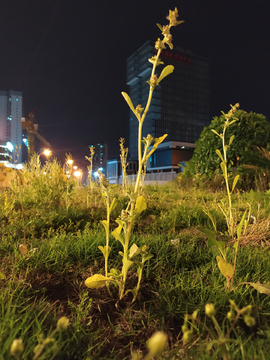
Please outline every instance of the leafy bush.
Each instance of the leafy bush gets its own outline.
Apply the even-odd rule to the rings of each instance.
[[[229,143],[231,136],[235,136],[227,155],[227,164],[229,173],[235,171],[246,174],[245,180],[249,180],[244,166],[250,155],[259,152],[258,147],[268,149],[270,141],[270,125],[264,115],[258,114],[252,112],[248,113],[242,110],[238,110],[234,115],[238,120],[230,126],[226,132],[226,136],[225,143]],[[204,175],[206,180],[211,180],[215,176],[221,175],[220,163],[215,149],[222,151],[222,140],[211,131],[215,130],[219,135],[222,131],[225,120],[224,114],[221,115],[214,117],[210,125],[204,128],[196,145],[197,145],[192,158],[188,164],[187,169],[184,173],[183,177],[196,176]],[[244,186],[243,181],[241,186]]]

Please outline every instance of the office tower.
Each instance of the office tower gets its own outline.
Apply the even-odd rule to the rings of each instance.
[[[106,143],[94,143],[90,145],[90,147],[94,147],[94,153],[95,151],[93,158],[92,171],[95,172],[99,170],[105,174],[107,166],[108,154],[108,147]]]
[[[14,91],[0,91],[0,144],[2,149],[6,148],[6,144],[8,144],[8,149],[13,148],[11,157],[13,162],[21,163],[21,152],[19,149],[19,157],[17,157],[16,146],[20,147],[22,143],[22,127],[21,123],[22,111],[22,93],[19,91]]]
[[[163,68],[167,65],[174,65],[174,72],[162,80],[159,85],[154,90],[151,104],[143,126],[143,138],[150,134],[156,138],[168,133],[168,135],[165,141],[174,141],[194,144],[199,137],[204,127],[210,123],[209,104],[209,60],[193,54],[189,51],[183,51],[180,47],[173,50],[167,49],[163,50],[160,57],[164,64],[157,67],[157,75],[159,75]],[[127,61],[127,85],[129,85],[129,94],[135,108],[139,103],[143,108],[146,105],[149,91],[149,85],[147,82],[150,77],[152,69],[152,64],[147,60],[155,55],[156,51],[153,42],[147,41],[144,45],[133,54]],[[130,110],[129,129],[129,156],[134,160],[138,158],[137,142],[138,128],[138,121],[134,114]]]

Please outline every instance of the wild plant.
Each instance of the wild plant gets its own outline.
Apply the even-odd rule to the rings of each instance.
[[[56,339],[54,337],[57,332],[65,331],[69,323],[69,321],[66,317],[62,317],[58,320],[56,329],[52,331],[52,333],[45,338],[44,337],[42,333],[38,338],[38,344],[34,349],[34,354],[35,354],[32,359],[33,360],[37,360],[41,355],[46,345],[51,343],[52,345],[52,352],[56,355],[58,351]],[[15,339],[12,344],[10,350],[10,354],[16,358],[16,360],[20,360],[24,350],[24,347],[22,339]]]
[[[87,165],[88,173],[88,180],[90,187],[91,193],[92,191],[92,179],[93,163],[93,159],[95,152],[95,147],[91,146],[90,149],[90,157],[85,156],[85,158],[89,161],[90,165],[88,167]]]
[[[66,158],[63,166],[66,183],[66,190],[64,195],[65,199],[66,209],[68,210],[70,206],[71,202],[71,196],[75,185],[75,181],[73,179],[71,175],[72,174],[73,164],[74,161],[71,154],[65,154]]]
[[[140,285],[144,263],[153,256],[146,245],[141,248],[134,244],[130,247],[130,241],[133,228],[141,213],[145,210],[147,206],[145,198],[141,194],[141,178],[144,166],[146,166],[147,161],[151,155],[165,138],[167,134],[155,139],[150,133],[142,139],[142,127],[151,102],[153,92],[155,87],[159,85],[160,81],[168,75],[173,72],[174,68],[172,65],[165,66],[158,78],[156,74],[156,67],[163,63],[160,59],[161,51],[166,48],[166,43],[171,49],[173,48],[172,39],[170,32],[171,27],[179,25],[184,21],[177,21],[178,13],[177,7],[174,11],[170,10],[167,18],[170,23],[164,26],[157,24],[161,31],[163,36],[163,40],[158,39],[155,44],[156,55],[148,60],[153,66],[150,78],[148,82],[150,88],[147,102],[144,109],[140,104],[135,108],[128,94],[122,92],[123,97],[138,120],[138,172],[133,192],[130,195],[130,200],[126,209],[122,211],[120,217],[116,220],[118,227],[112,233],[113,237],[123,245],[123,252],[119,252],[122,257],[122,269],[121,273],[118,269],[111,269],[107,276],[96,274],[85,281],[86,286],[93,288],[97,288],[111,281],[118,286],[119,292],[119,299],[122,299],[128,292],[132,292],[133,296],[133,302],[136,299]],[[128,272],[132,265],[137,265],[138,282],[135,288],[127,291],[125,289]],[[139,255],[141,256],[140,261],[134,259]],[[142,142],[144,145],[144,149],[142,152]],[[151,150],[149,148],[153,142]]]
[[[223,132],[219,135],[213,128],[212,130],[215,134],[221,138],[222,142],[223,156],[218,148],[216,151],[217,154],[221,160],[220,166],[222,171],[226,186],[228,203],[227,206],[222,202],[219,206],[225,218],[227,223],[228,231],[229,235],[233,238],[235,233],[235,228],[236,220],[233,214],[232,201],[231,195],[236,185],[239,178],[239,174],[235,176],[231,189],[230,190],[229,181],[227,161],[227,152],[233,141],[235,136],[233,135],[231,136],[228,144],[225,143],[225,137],[227,128],[238,120],[234,115],[239,107],[239,103],[235,104],[227,114],[223,113],[225,121],[223,128]]]
[[[115,207],[117,203],[117,201],[115,197],[111,200],[110,194],[113,188],[117,186],[117,184],[115,185],[111,185],[108,181],[103,173],[99,171],[99,182],[101,187],[102,193],[102,195],[104,199],[106,204],[107,218],[106,220],[102,220],[101,222],[105,229],[106,237],[106,244],[103,248],[103,246],[98,246],[98,248],[102,251],[105,261],[105,277],[109,276],[108,275],[108,259],[111,249],[109,245],[110,229],[110,218],[111,214]]]
[[[128,178],[126,169],[128,165],[127,161],[128,149],[129,148],[125,148],[124,145],[125,140],[124,138],[120,138],[119,142],[120,146],[120,158],[122,169],[122,188],[124,192],[125,193],[126,193],[127,187],[127,182]]]
[[[256,323],[254,318],[250,315],[253,306],[249,305],[241,309],[240,310],[233,300],[230,300],[230,310],[222,322],[222,326],[220,326],[216,318],[216,310],[214,304],[205,304],[205,312],[208,317],[212,320],[215,330],[210,329],[206,324],[201,322],[201,321],[198,317],[198,310],[194,311],[192,315],[186,314],[184,319],[184,323],[182,327],[183,336],[182,339],[184,344],[189,343],[194,337],[194,330],[199,333],[201,328],[202,330],[206,330],[212,340],[207,344],[206,348],[206,352],[215,351],[214,356],[217,356],[221,350],[223,360],[227,360],[230,359],[228,344],[241,344],[241,339],[234,339],[230,338],[230,336],[235,327],[240,316],[243,316],[245,324],[250,327],[253,327]]]
[[[237,226],[237,217],[232,206],[232,194],[240,175],[235,176],[231,187],[230,189],[227,161],[227,152],[234,139],[234,134],[230,138],[228,144],[226,144],[226,131],[229,126],[239,120],[233,117],[239,107],[238,103],[231,107],[231,109],[227,114],[223,113],[225,120],[222,133],[218,133],[213,128],[212,131],[221,138],[222,142],[223,155],[217,148],[216,152],[221,160],[220,166],[222,171],[226,186],[228,203],[220,202],[219,206],[226,220],[228,232],[229,236],[234,239],[236,229],[237,239],[233,246],[234,250],[234,256],[233,265],[227,261],[227,250],[225,247],[225,243],[221,241],[216,241],[215,237],[216,227],[215,222],[210,213],[210,212],[204,209],[205,212],[209,217],[215,229],[215,232],[200,227],[198,228],[208,236],[208,245],[216,247],[220,254],[216,257],[219,269],[226,278],[227,282],[226,286],[226,290],[232,287],[235,275],[238,250],[239,244],[239,240],[241,236],[243,227],[246,228],[250,217],[250,212],[247,219],[245,219],[246,211],[244,213],[239,224]]]

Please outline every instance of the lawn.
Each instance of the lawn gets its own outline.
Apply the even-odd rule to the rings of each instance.
[[[269,194],[255,191],[246,192],[236,191],[232,198],[233,206],[239,223],[245,210],[251,215],[240,238],[235,276],[232,288],[226,291],[226,279],[220,271],[216,259],[218,252],[217,246],[210,246],[207,237],[198,227],[213,229],[215,224],[217,241],[225,241],[228,257],[234,257],[233,242],[226,232],[226,222],[218,205],[222,200],[226,203],[226,193],[201,190],[190,187],[184,191],[177,181],[163,186],[145,186],[142,193],[146,201],[147,207],[135,222],[130,245],[135,244],[140,248],[146,244],[153,257],[144,264],[140,287],[135,302],[130,291],[119,301],[117,286],[113,282],[95,289],[86,288],[85,280],[95,274],[104,274],[104,257],[98,246],[106,245],[106,233],[101,223],[106,217],[106,205],[99,187],[80,187],[66,183],[64,178],[56,182],[52,177],[45,185],[38,175],[30,181],[26,181],[1,193],[1,216],[0,271],[2,275],[0,299],[0,359],[13,359],[10,349],[14,339],[21,339],[25,350],[16,358],[33,359],[37,348],[56,328],[58,320],[64,316],[69,320],[67,330],[54,332],[53,341],[49,338],[37,359],[131,359],[132,351],[134,359],[147,354],[147,340],[157,331],[163,331],[168,337],[167,346],[160,359],[268,359],[270,350],[270,301],[269,292],[261,293],[247,283],[265,283],[270,281],[269,238]],[[117,227],[116,220],[129,202],[128,193],[120,187],[112,189],[110,197],[118,199],[110,220],[111,231]],[[123,250],[121,244],[110,235],[111,252],[108,261],[108,268],[121,269],[122,259],[118,252]],[[249,305],[248,317],[252,319],[252,325],[243,314],[236,323],[226,318],[227,314],[231,310],[230,299],[241,309]],[[136,286],[138,277],[134,263],[128,271],[126,288],[131,289]],[[222,334],[226,334],[233,323],[233,328],[225,344],[227,357],[225,357],[220,339]],[[205,304],[214,304],[216,314],[212,318],[207,315]],[[188,341],[183,341],[183,334],[188,331]]]

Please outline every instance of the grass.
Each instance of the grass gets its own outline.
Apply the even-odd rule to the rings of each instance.
[[[269,341],[270,331],[270,297],[242,284],[232,292],[225,292],[225,279],[218,269],[215,259],[215,250],[206,246],[206,237],[195,228],[200,225],[211,227],[211,223],[203,210],[203,206],[207,206],[217,221],[218,231],[224,231],[224,220],[216,204],[225,194],[206,192],[194,189],[187,191],[180,190],[175,183],[165,186],[145,186],[145,196],[148,207],[137,224],[131,240],[139,246],[146,244],[154,255],[144,268],[142,283],[136,302],[132,304],[131,294],[118,301],[116,288],[112,287],[113,299],[108,294],[106,288],[87,289],[84,280],[95,273],[104,274],[104,258],[97,246],[105,244],[105,233],[99,222],[106,214],[98,192],[86,200],[87,189],[82,189],[83,195],[76,188],[76,197],[66,209],[64,200],[56,210],[48,210],[46,201],[46,211],[38,204],[38,216],[31,206],[25,208],[25,221],[28,252],[25,259],[18,249],[23,240],[20,206],[9,215],[2,218],[0,252],[0,271],[6,275],[6,280],[0,280],[0,358],[12,359],[9,350],[14,338],[22,338],[25,348],[21,359],[31,359],[40,334],[48,335],[55,327],[60,316],[67,316],[71,323],[66,332],[55,335],[58,352],[48,344],[40,359],[130,359],[131,349],[142,353],[146,351],[146,341],[156,330],[162,330],[168,335],[169,345],[162,359],[218,359],[222,357],[217,347],[208,354],[205,349],[210,337],[202,324],[214,327],[204,313],[205,303],[215,303],[219,323],[228,326],[224,318],[229,310],[229,300],[233,299],[240,308],[252,304],[252,315],[256,320],[256,325],[249,329],[241,319],[234,330],[233,337],[240,342],[229,346],[231,359],[267,359],[270,349]],[[269,218],[269,196],[262,193],[252,192],[233,195],[233,206],[239,210],[239,219],[248,202],[256,219],[256,225],[250,225],[253,239],[261,237],[261,242],[247,241],[248,235],[241,240],[246,246],[240,246],[236,273],[235,284],[242,282],[270,281],[269,233],[266,223]],[[185,314],[191,314],[198,308],[201,325],[189,344],[183,345],[181,328]],[[122,263],[118,253],[121,249],[121,245],[111,238],[112,251],[109,258],[109,268],[120,268]],[[120,197],[112,218],[112,227],[126,199]],[[131,267],[127,280],[130,285],[135,286],[137,278]]]

